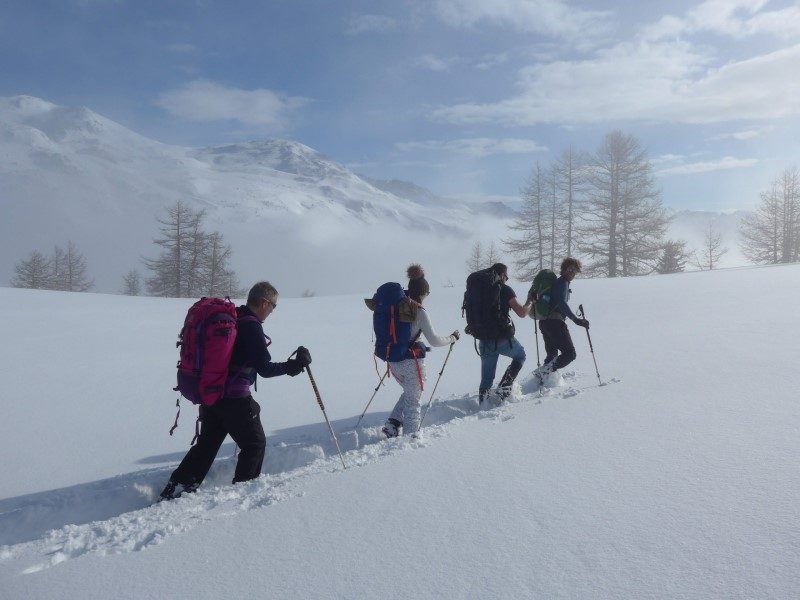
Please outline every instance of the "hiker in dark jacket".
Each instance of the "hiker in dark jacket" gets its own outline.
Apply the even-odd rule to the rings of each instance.
[[[581,270],[582,266],[579,260],[572,258],[565,258],[561,265],[559,277],[553,285],[551,292],[550,307],[550,315],[540,321],[540,328],[544,341],[546,352],[546,357],[543,365],[535,370],[536,374],[540,376],[559,370],[572,362],[576,357],[576,352],[569,331],[565,322],[566,318],[571,319],[578,326],[589,328],[589,321],[576,316],[570,308],[568,303],[571,292],[570,283]]]
[[[496,374],[497,364],[500,355],[510,357],[512,361],[506,370],[497,387],[497,400],[501,401],[507,398],[511,393],[512,386],[526,359],[525,349],[519,341],[513,336],[513,327],[508,337],[497,339],[479,340],[478,349],[481,360],[481,381],[479,387],[479,404],[483,404],[488,397]],[[520,304],[513,289],[505,283],[509,280],[506,264],[496,263],[491,267],[496,275],[501,287],[500,292],[500,299],[501,321],[510,323],[509,314],[511,309],[521,318],[528,316],[532,306],[532,302],[529,298],[524,305]]]
[[[311,363],[310,353],[305,347],[298,347],[296,357],[284,362],[272,362],[268,347],[271,341],[264,333],[262,323],[277,308],[278,292],[269,282],[259,282],[253,286],[248,295],[247,304],[237,308],[237,332],[223,398],[211,406],[199,405],[200,432],[196,444],[189,450],[160,495],[161,500],[175,499],[185,492],[194,492],[206,476],[226,436],[230,435],[240,449],[233,484],[253,479],[260,475],[266,447],[266,439],[260,418],[260,406],[251,395],[249,387],[255,383],[257,375],[267,378],[285,375],[296,376]]]

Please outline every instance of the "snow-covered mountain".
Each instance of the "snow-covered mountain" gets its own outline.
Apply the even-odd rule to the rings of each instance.
[[[211,226],[221,231],[234,248],[234,265],[244,280],[267,276],[285,279],[301,270],[305,275],[298,288],[333,287],[337,264],[355,252],[355,240],[360,242],[366,282],[394,263],[385,259],[400,243],[418,249],[417,261],[438,256],[457,256],[461,265],[460,239],[475,229],[470,222],[475,214],[463,205],[424,205],[379,189],[335,161],[296,141],[266,140],[197,149],[166,145],[147,138],[85,108],[62,107],[28,95],[0,99],[0,197],[4,212],[0,232],[0,282],[10,279],[13,264],[33,249],[46,250],[71,238],[86,255],[100,290],[116,290],[122,273],[139,265],[140,256],[155,252],[150,242],[156,234],[156,217],[169,205],[179,199],[207,211]],[[253,261],[264,257],[259,247],[270,251],[269,273]],[[286,261],[275,254],[292,254],[292,269],[286,268]],[[337,288],[353,290],[352,285]]]
[[[436,195],[431,191],[412,182],[397,180],[384,180],[371,178],[361,175],[360,177],[379,189],[423,206],[434,206],[444,208],[460,208],[468,211],[477,216],[486,215],[502,219],[513,219],[516,214],[514,209],[502,202],[497,201],[479,202],[468,202]]]
[[[117,291],[123,273],[141,266],[141,257],[155,255],[156,218],[177,199],[207,210],[209,227],[222,232],[233,247],[233,265],[245,285],[254,279],[273,278],[285,293],[297,294],[306,289],[336,294],[374,287],[375,281],[402,280],[404,268],[411,260],[424,263],[433,281],[458,281],[466,274],[464,266],[474,240],[498,242],[508,236],[506,224],[515,215],[513,208],[500,202],[472,203],[439,196],[408,181],[366,179],[302,143],[274,139],[200,148],[173,147],[147,138],[83,107],[62,107],[28,95],[0,99],[0,257],[0,285],[11,280],[14,263],[35,249],[45,252],[72,239],[88,258],[89,270],[100,291]],[[737,224],[743,214],[725,215],[684,211],[675,216],[669,237],[687,240],[690,249],[701,246],[705,225],[713,221],[721,227],[726,245],[732,250],[721,260],[721,266],[744,264],[737,246]]]

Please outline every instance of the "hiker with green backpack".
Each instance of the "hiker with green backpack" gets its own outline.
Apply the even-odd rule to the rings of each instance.
[[[579,260],[569,257],[562,261],[559,278],[550,270],[544,269],[537,274],[529,293],[529,299],[535,302],[531,316],[539,321],[546,352],[545,362],[533,372],[541,379],[546,375],[557,371],[575,360],[576,352],[565,319],[569,318],[580,327],[589,328],[589,321],[574,314],[568,304],[570,293],[570,283],[581,270],[582,266]]]

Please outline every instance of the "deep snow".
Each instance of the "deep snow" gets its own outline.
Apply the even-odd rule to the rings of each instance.
[[[0,336],[5,341],[0,368],[4,383],[0,443],[4,458],[0,485],[0,598],[216,598],[220,597],[455,598],[575,597],[592,598],[794,598],[800,593],[798,376],[794,367],[800,324],[792,315],[800,288],[800,265],[614,280],[575,281],[572,305],[585,304],[601,376],[610,385],[599,387],[584,333],[571,326],[579,356],[560,385],[540,397],[525,381],[513,403],[479,412],[474,396],[479,364],[468,338],[458,343],[443,375],[422,441],[381,441],[377,428],[400,393],[393,380],[380,390],[360,430],[351,430],[378,381],[370,355],[370,320],[360,296],[282,300],[266,324],[275,358],[285,358],[299,342],[312,349],[314,374],[350,468],[343,472],[306,376],[261,381],[257,395],[269,437],[269,456],[262,479],[230,487],[233,446],[226,444],[206,484],[197,495],[155,507],[146,507],[186,449],[193,432],[192,409],[184,405],[176,437],[166,435],[174,414],[174,340],[188,301],[0,289],[4,318]],[[435,288],[426,305],[440,334],[460,327],[461,288]],[[531,320],[517,320],[518,336],[529,351],[525,374],[537,363]],[[446,351],[433,351],[428,360],[427,402]]]

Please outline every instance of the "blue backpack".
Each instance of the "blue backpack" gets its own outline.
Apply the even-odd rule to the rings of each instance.
[[[425,357],[425,345],[411,339],[411,323],[401,319],[400,306],[402,302],[410,302],[400,283],[389,282],[380,286],[377,290],[368,306],[373,309],[373,327],[375,335],[375,356],[387,362],[397,362],[412,358],[419,359]]]

